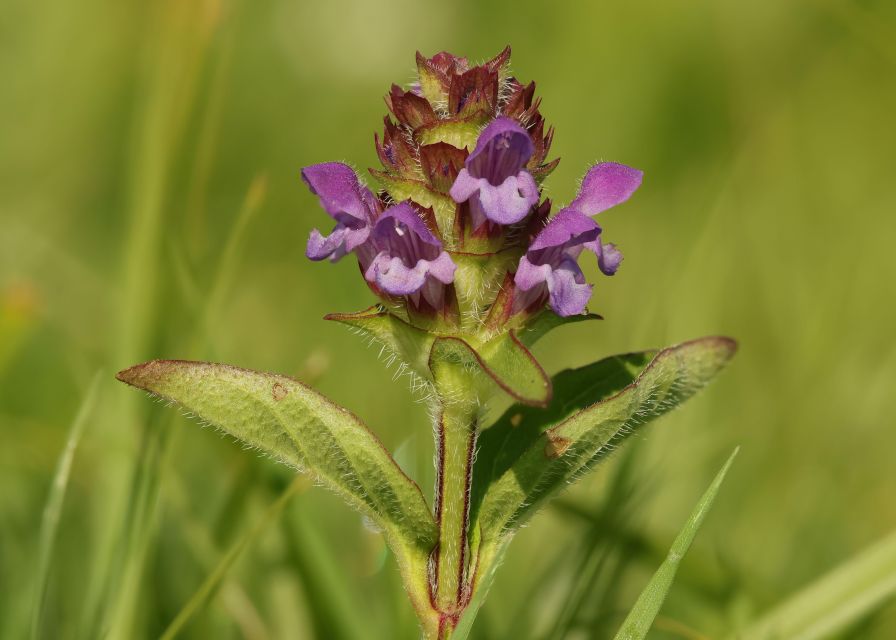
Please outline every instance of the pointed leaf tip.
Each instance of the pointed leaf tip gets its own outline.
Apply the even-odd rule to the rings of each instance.
[[[376,437],[354,414],[292,378],[220,364],[179,360],[154,360],[120,371],[116,376],[119,380],[174,403],[206,422],[294,468],[309,471],[322,483],[370,518],[383,529],[398,554],[411,549],[425,557],[435,543],[436,530],[432,515],[417,485],[408,478]]]
[[[521,406],[511,407],[497,423],[482,434],[471,500],[471,517],[482,526],[483,541],[496,541],[515,530],[547,500],[601,461],[611,450],[639,428],[687,400],[715,377],[736,352],[736,342],[729,338],[714,336],[690,341],[660,351],[617,356],[555,376],[556,400],[546,411]]]

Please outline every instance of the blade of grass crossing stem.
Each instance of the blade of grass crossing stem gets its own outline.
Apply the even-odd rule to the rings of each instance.
[[[646,637],[662,605],[671,586],[681,560],[690,547],[697,532],[702,524],[739,449],[735,449],[699,502],[685,525],[676,538],[665,560],[644,589],[616,635],[614,640],[640,640]]]
[[[881,607],[896,596],[896,530],[882,540],[842,564],[804,588],[742,631],[731,636],[731,640],[813,640],[832,637]]]
[[[71,425],[65,447],[58,460],[55,472],[43,513],[39,541],[38,561],[31,628],[31,638],[35,640],[40,637],[46,593],[59,522],[75,453],[88,419],[93,410],[103,374],[98,371],[94,376]]]
[[[293,480],[276,501],[270,505],[259,521],[245,532],[230,548],[210,574],[180,611],[162,635],[160,640],[170,640],[176,637],[190,619],[204,607],[244,549],[268,528],[282,512],[290,500],[299,488],[303,486],[304,479],[300,476]]]

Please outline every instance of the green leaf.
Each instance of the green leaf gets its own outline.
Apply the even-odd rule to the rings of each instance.
[[[516,337],[511,330],[494,338],[475,349],[462,338],[448,336],[436,338],[430,357],[431,367],[448,365],[485,373],[488,379],[521,403],[534,406],[547,406],[552,396],[551,381],[532,354]],[[458,389],[440,389],[440,393],[449,396],[453,394],[469,394],[469,389],[465,388],[472,381],[465,379],[458,381]]]
[[[742,631],[731,636],[731,640],[819,640],[835,636],[896,597],[896,530],[885,538],[802,589]]]
[[[530,321],[525,329],[520,330],[518,336],[520,340],[525,346],[530,347],[534,344],[549,332],[556,328],[570,324],[574,324],[585,321],[598,320],[603,320],[602,316],[590,313],[565,317],[560,316],[549,310],[545,310],[538,315],[534,320]]]
[[[689,549],[697,532],[701,526],[738,451],[736,448],[700,500],[685,525],[676,538],[665,560],[650,580],[626,618],[614,640],[641,640],[646,637],[663,603],[672,584],[680,562]]]
[[[708,337],[662,350],[643,368],[652,352],[619,356],[579,369],[564,372],[555,377],[555,402],[542,411],[519,406],[510,408],[495,425],[481,435],[471,499],[471,521],[479,523],[483,540],[487,545],[517,528],[549,498],[596,464],[616,445],[642,425],[670,410],[694,394],[722,369],[735,352],[737,343],[727,338]]]
[[[431,375],[429,364],[430,352],[435,336],[411,325],[376,305],[360,312],[345,314],[328,314],[325,319],[339,322],[351,327],[383,347],[389,355],[398,358],[403,365],[420,378],[429,379]]]
[[[246,443],[295,468],[308,471],[379,525],[392,543],[404,542],[413,545],[422,553],[428,553],[436,542],[436,526],[418,486],[405,475],[377,439],[355,415],[291,378],[218,364],[170,360],[148,362],[120,372],[118,379],[179,405],[202,420],[220,428]]]

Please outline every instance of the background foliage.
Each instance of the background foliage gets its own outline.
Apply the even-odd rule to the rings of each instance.
[[[330,2],[5,0],[0,14],[0,473],[0,637],[27,635],[38,585],[47,578],[41,637],[158,637],[233,545],[246,544],[221,587],[183,628],[183,637],[320,638],[414,637],[415,622],[383,543],[332,495],[292,483],[289,473],[115,383],[114,371],[151,357],[195,357],[295,375],[362,415],[428,493],[431,486],[431,439],[425,409],[385,372],[375,353],[322,315],[364,307],[373,299],[348,259],[335,267],[308,263],[302,256],[308,230],[327,221],[297,177],[301,166],[330,159],[375,166],[372,132],[379,128],[387,86],[412,78],[414,50],[450,50],[482,60],[510,42],[517,76],[536,80],[561,164],[549,181],[550,196],[567,202],[589,162],[614,159],[646,170],[645,185],[630,203],[604,215],[605,235],[626,253],[619,275],[600,279],[592,308],[608,319],[563,329],[536,350],[551,371],[619,353],[719,332],[739,338],[742,350],[728,372],[705,394],[649,431],[517,536],[480,617],[477,637],[607,637],[616,629],[718,467],[737,443],[741,452],[659,618],[655,637],[719,638],[894,528],[895,294],[893,163],[896,159],[896,4],[873,0],[721,2],[638,0],[626,3],[444,2],[334,0]],[[97,370],[102,372],[73,460],[54,549],[39,535],[41,516],[73,421]],[[845,634],[857,638],[894,638],[896,611],[891,605]]]

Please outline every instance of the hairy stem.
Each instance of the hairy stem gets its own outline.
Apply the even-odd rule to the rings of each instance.
[[[436,518],[439,525],[439,543],[435,553],[433,602],[440,615],[441,622],[438,639],[448,638],[469,597],[467,592],[469,557],[468,533],[469,493],[472,476],[472,462],[478,423],[478,406],[474,402],[443,405],[438,425]]]

